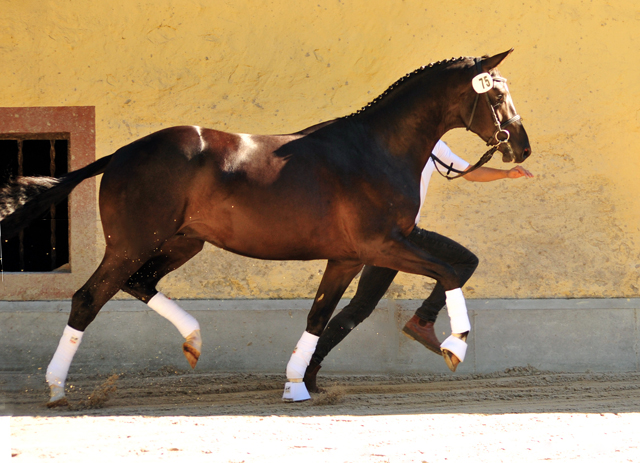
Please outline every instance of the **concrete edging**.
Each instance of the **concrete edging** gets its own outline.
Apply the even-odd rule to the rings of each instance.
[[[588,371],[639,371],[640,298],[624,299],[470,299],[468,303],[472,327],[467,358],[458,370],[460,374],[493,372],[513,367],[530,365],[542,370],[583,372]],[[304,329],[311,300],[182,300],[177,302],[199,320],[203,334],[203,353],[197,369],[201,371],[266,372],[283,373],[292,350]],[[88,373],[160,368],[169,365],[184,369],[189,368],[181,352],[182,339],[176,329],[141,302],[130,300],[110,301],[87,331],[71,369]],[[400,329],[422,301],[406,300],[383,300],[374,313],[328,356],[323,365],[323,373],[449,373],[441,358],[401,334]],[[67,301],[0,301],[0,371],[35,373],[43,371],[52,356],[67,320],[71,303]],[[441,340],[448,334],[448,317],[441,315],[435,326]]]

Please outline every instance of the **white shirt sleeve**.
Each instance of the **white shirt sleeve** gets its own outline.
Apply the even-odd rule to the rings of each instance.
[[[449,147],[441,140],[439,140],[433,150],[433,154],[437,157],[448,166],[452,166],[450,165],[453,164],[453,168],[462,171],[466,170],[470,164],[453,153]],[[446,169],[442,166],[438,164],[437,167],[442,171],[446,172]]]
[[[436,144],[433,150],[433,154],[449,167],[453,164],[453,168],[462,171],[466,170],[469,166],[469,163],[454,154],[450,149],[443,141],[439,140]],[[420,187],[420,209],[416,218],[416,225],[420,219],[420,211],[425,201],[428,187],[431,177],[435,169],[438,168],[443,174],[446,173],[447,169],[439,164],[436,166],[434,160],[430,157],[425,166],[422,172]]]

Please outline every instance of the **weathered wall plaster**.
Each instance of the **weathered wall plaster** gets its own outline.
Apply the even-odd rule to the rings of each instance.
[[[481,257],[481,265],[466,289],[467,296],[481,298],[636,297],[640,296],[640,157],[635,150],[640,143],[640,60],[640,9],[636,2],[581,1],[490,4],[478,1],[421,2],[368,0],[299,2],[290,0],[215,2],[200,0],[86,2],[82,0],[5,0],[0,18],[0,46],[3,61],[0,76],[0,100],[3,106],[96,106],[96,151],[98,158],[149,132],[174,125],[192,124],[236,132],[289,133],[318,122],[352,113],[376,97],[398,78],[424,64],[455,56],[491,54],[515,47],[516,51],[501,66],[531,139],[534,154],[525,164],[537,177],[482,185],[434,178],[421,224],[466,244]],[[207,247],[198,257],[161,283],[165,293],[178,298],[302,298],[314,296],[325,262],[261,262]],[[485,150],[482,142],[470,133],[455,131],[445,137],[455,152],[472,162]],[[431,283],[415,276],[399,275],[389,294],[398,298],[424,298]],[[95,234],[102,240],[98,219]],[[490,166],[503,166],[498,158]]]

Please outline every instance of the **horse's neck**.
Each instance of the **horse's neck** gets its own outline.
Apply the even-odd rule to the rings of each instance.
[[[454,97],[456,92],[443,90],[442,86],[435,86],[431,88],[426,86],[409,91],[394,100],[392,96],[382,105],[363,118],[364,123],[368,125],[386,151],[411,166],[412,171],[418,172],[422,171],[437,141],[448,131],[456,127],[462,126],[459,122],[459,104]]]

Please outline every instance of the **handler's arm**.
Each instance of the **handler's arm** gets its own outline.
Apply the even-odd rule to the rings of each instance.
[[[508,170],[498,169],[487,167],[481,167],[465,175],[464,178],[469,181],[480,182],[488,182],[501,179],[509,178],[513,179],[523,177],[532,178],[533,174],[521,166],[517,166]]]

